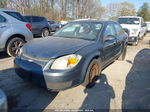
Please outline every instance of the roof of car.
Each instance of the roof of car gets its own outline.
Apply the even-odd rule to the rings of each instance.
[[[139,16],[121,16],[118,18],[142,18]]]
[[[46,18],[42,16],[38,16],[30,15],[22,15],[25,16],[30,16],[35,17],[39,17]]]
[[[16,10],[8,9],[0,8],[0,11],[4,11],[15,12],[19,12]]]

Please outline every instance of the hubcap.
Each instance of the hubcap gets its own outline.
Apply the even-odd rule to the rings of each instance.
[[[98,64],[93,64],[89,73],[90,79],[89,78],[90,82],[92,82],[94,78],[100,74],[100,69]]]
[[[13,54],[17,55],[19,53],[20,49],[23,45],[23,42],[21,41],[15,41],[12,45],[11,50]]]

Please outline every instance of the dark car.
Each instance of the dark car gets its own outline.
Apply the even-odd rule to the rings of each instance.
[[[62,25],[57,22],[53,20],[48,20],[48,24],[50,25],[51,29],[51,31],[55,32],[56,31],[61,27],[61,26]]]
[[[51,31],[51,27],[50,27],[46,18],[44,17],[39,16],[35,16],[25,15],[24,17],[27,21],[28,22],[32,25],[32,33],[35,35],[39,35],[43,37],[45,37],[49,36]]]
[[[46,38],[38,39],[31,41],[24,45],[18,56],[14,59],[16,73],[22,78],[31,82],[34,84],[52,91],[58,91],[66,89],[77,86],[81,84],[85,86],[91,84],[96,76],[100,75],[101,71],[114,61],[117,59],[124,60],[126,54],[127,44],[127,35],[120,25],[116,22],[110,21],[99,21],[89,20],[87,21],[77,21],[69,23],[59,30],[50,38]]]

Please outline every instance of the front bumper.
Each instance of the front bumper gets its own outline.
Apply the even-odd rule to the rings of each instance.
[[[50,70],[49,68],[47,69],[43,69],[43,67],[35,63],[24,60],[22,60],[17,58],[16,57],[14,61],[15,65],[15,70],[18,75],[25,80],[26,80],[32,83],[33,84],[46,89],[54,91],[58,91],[66,89],[71,88],[80,84],[81,80],[80,76],[81,72],[80,67],[79,69],[65,70]]]
[[[132,44],[138,41],[138,39],[140,38],[136,37],[132,36],[134,37],[128,37],[128,44]]]

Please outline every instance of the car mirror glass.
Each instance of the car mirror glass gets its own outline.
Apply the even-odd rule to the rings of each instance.
[[[115,40],[115,37],[111,35],[109,35],[105,37],[104,39],[105,43],[107,41]]]

